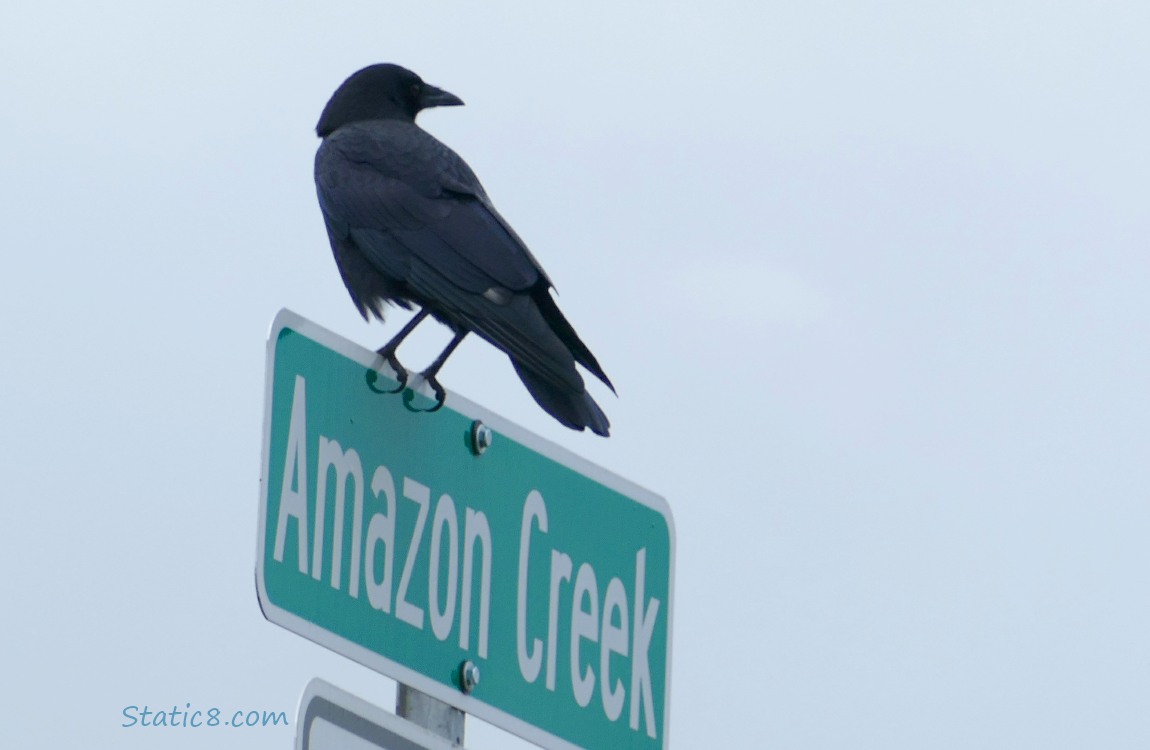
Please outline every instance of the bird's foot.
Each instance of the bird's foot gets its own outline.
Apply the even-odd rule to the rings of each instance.
[[[404,399],[410,410],[426,413],[431,413],[439,410],[445,405],[447,394],[445,389],[437,380],[435,372],[426,371],[416,376],[410,384],[409,392],[404,394]],[[416,392],[420,390],[424,384],[429,385],[433,393],[434,405],[426,409],[418,409],[414,407]]]
[[[425,380],[431,387],[436,398],[436,404],[431,408],[424,411],[429,413],[437,411],[444,406],[446,399],[446,391],[436,378],[434,373],[424,373],[423,376]]]
[[[379,376],[375,368],[368,369],[366,376],[369,388],[378,393],[394,394],[403,391],[408,381],[408,372],[399,362],[394,352],[387,347],[383,347],[377,352],[393,371],[398,385],[393,389],[377,388],[375,384],[378,380]]]
[[[431,388],[431,392],[435,394],[435,406],[429,408],[428,412],[438,412],[447,401],[447,392],[440,383],[436,379],[435,375],[425,375],[423,376]]]

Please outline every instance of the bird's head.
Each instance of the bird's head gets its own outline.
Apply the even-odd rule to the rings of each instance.
[[[412,122],[421,110],[432,107],[462,105],[463,101],[453,94],[426,83],[416,74],[396,64],[376,64],[357,71],[339,86],[323,110],[316,128],[317,136],[325,137],[344,125],[356,122],[384,119],[397,119]]]

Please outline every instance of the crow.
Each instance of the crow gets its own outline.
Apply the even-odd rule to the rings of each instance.
[[[435,375],[470,331],[506,353],[529,393],[546,412],[568,428],[609,436],[609,420],[589,394],[575,365],[579,363],[615,392],[610,380],[553,300],[551,280],[517,234],[494,207],[473,171],[456,153],[414,123],[418,112],[429,107],[463,105],[459,97],[429,84],[409,70],[394,64],[376,64],[357,71],[339,86],[323,110],[315,130],[322,141],[316,154],[315,175],[318,199],[337,266],[351,298],[366,321],[370,314],[382,321],[387,303],[419,311],[379,352],[396,373],[402,389],[408,374],[396,357],[397,346],[428,314],[452,330],[453,339],[422,375],[436,393],[438,409],[447,396]]]

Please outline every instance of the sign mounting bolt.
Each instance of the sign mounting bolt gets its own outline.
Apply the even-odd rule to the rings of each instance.
[[[484,424],[479,420],[475,420],[472,425],[471,430],[471,444],[473,453],[478,456],[483,454],[491,445],[493,441],[493,433],[490,427]]]
[[[480,679],[480,671],[478,666],[469,660],[462,662],[460,669],[460,682],[461,688],[464,693],[471,693],[479,683]]]

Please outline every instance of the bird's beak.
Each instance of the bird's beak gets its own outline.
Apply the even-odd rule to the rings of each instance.
[[[419,101],[421,109],[440,106],[454,106],[463,105],[464,103],[460,98],[451,93],[444,90],[428,84],[424,84]]]

